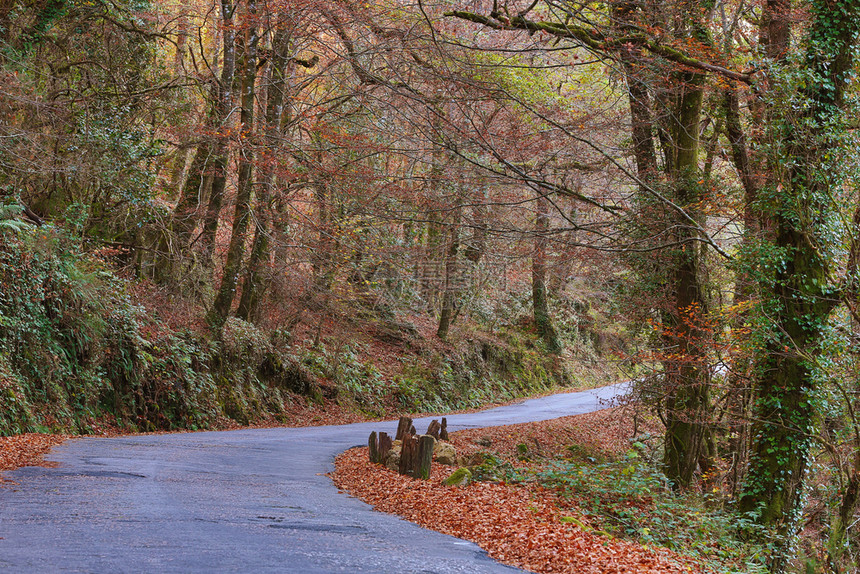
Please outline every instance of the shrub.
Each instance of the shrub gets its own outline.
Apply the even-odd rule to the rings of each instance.
[[[51,225],[38,228],[2,226],[0,252],[0,395],[4,399],[0,417],[0,434],[57,430],[88,432],[95,419],[106,415],[131,428],[147,430],[205,426],[215,413],[204,345],[190,337],[171,332],[129,299],[124,282],[111,273],[101,259],[79,252],[76,242]]]
[[[770,549],[763,545],[741,538],[740,532],[753,526],[752,522],[717,504],[706,495],[690,492],[678,495],[670,488],[664,475],[652,464],[642,460],[638,451],[632,450],[622,460],[597,463],[562,461],[554,462],[536,477],[545,486],[556,489],[579,506],[597,529],[612,535],[634,539],[647,544],[655,544],[703,559],[720,572],[766,572],[764,561]]]

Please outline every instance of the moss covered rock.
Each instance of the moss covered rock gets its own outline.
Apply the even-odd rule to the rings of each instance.
[[[465,486],[471,483],[472,479],[472,473],[468,468],[462,467],[456,470],[447,478],[443,482],[444,485],[449,486]]]

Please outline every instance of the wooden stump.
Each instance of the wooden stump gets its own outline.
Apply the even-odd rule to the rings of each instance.
[[[395,436],[395,440],[404,440],[404,435],[409,434],[409,432],[412,427],[412,419],[409,417],[400,417],[398,424],[397,430]],[[415,434],[413,431],[411,434]]]
[[[392,440],[388,434],[384,432],[377,433],[374,431],[370,433],[368,441],[369,460],[373,463],[378,463],[385,464],[387,456],[392,447]]]
[[[447,428],[447,420],[444,416],[441,420],[440,439],[446,441],[450,440],[449,439]]]
[[[379,435],[378,442],[379,462],[385,465],[388,454],[392,448],[393,442],[391,438],[388,434],[384,432],[380,432]]]
[[[432,436],[428,434],[420,437],[418,441],[418,447],[415,470],[413,476],[422,479],[429,479],[431,470],[431,463],[436,439]]]
[[[413,435],[405,435],[402,440],[400,461],[399,466],[399,472],[401,475],[414,476],[415,462],[417,458],[419,441],[417,437]]]
[[[379,445],[376,430],[370,433],[368,441],[369,457],[369,461],[372,463],[376,463],[380,462],[379,449]]]
[[[426,435],[432,436],[434,439],[438,440],[440,437],[441,425],[438,420],[433,419],[429,425],[427,430]]]
[[[432,457],[436,440],[431,435],[423,435],[419,437],[412,435],[406,435],[402,440],[399,468],[400,474],[416,478],[429,479],[430,475]]]

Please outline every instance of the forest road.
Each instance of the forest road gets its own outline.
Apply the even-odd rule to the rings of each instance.
[[[374,512],[367,504],[340,492],[325,474],[333,469],[333,457],[351,446],[365,443],[371,430],[394,433],[397,422],[378,422],[325,427],[281,428],[69,440],[51,451],[45,459],[59,463],[56,468],[28,467],[3,474],[18,483],[0,486],[0,572],[21,573],[85,572],[104,573],[208,573],[212,572],[347,573],[496,573],[521,571],[493,561],[476,544],[421,528],[391,515]],[[537,421],[593,411],[608,406],[605,401],[623,392],[622,384],[588,391],[560,394],[476,413],[448,416],[450,430]],[[430,418],[416,420],[416,427],[424,431]]]

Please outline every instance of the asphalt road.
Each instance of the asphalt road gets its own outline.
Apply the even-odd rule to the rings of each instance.
[[[71,440],[54,449],[45,459],[60,463],[56,468],[28,467],[3,475],[19,484],[0,487],[0,572],[195,573],[221,572],[350,573],[497,573],[521,571],[493,561],[475,544],[430,531],[390,515],[373,512],[367,504],[339,492],[325,474],[333,469],[333,457],[353,445],[364,444],[371,430],[395,433],[396,422],[321,427],[283,428]],[[597,410],[623,389],[617,386],[582,392],[561,394],[471,414],[448,416],[449,430],[537,421]],[[423,431],[430,419],[419,419],[415,426]]]

